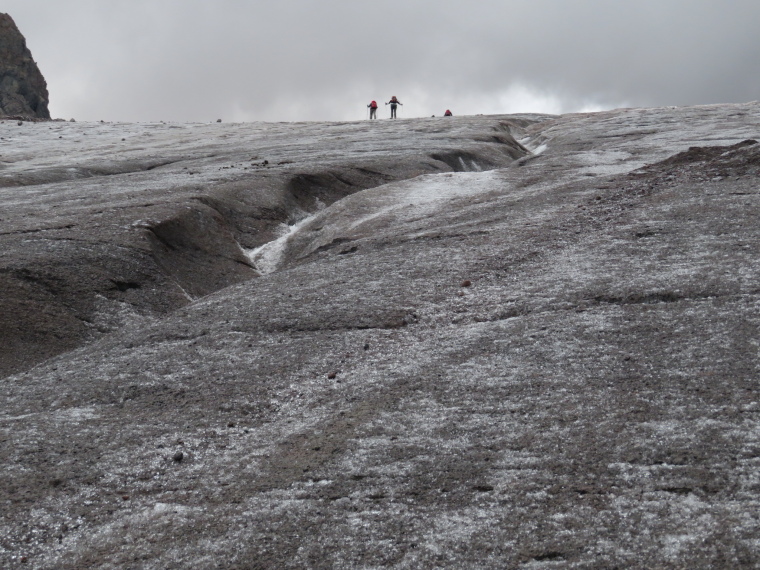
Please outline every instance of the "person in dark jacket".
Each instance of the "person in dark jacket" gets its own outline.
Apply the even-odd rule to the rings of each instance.
[[[370,104],[368,104],[368,108],[370,109],[370,119],[377,119],[376,115],[378,106],[376,102],[377,101],[372,100]]]
[[[390,104],[391,106],[391,118],[397,118],[396,113],[397,105],[403,105],[397,98],[396,96],[392,96],[390,101],[385,103],[387,104],[386,105]]]

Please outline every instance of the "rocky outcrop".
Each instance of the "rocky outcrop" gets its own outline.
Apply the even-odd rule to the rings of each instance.
[[[44,119],[50,119],[48,107],[49,98],[46,82],[26,45],[26,41],[13,20],[9,15],[0,13],[0,116],[7,116]]]

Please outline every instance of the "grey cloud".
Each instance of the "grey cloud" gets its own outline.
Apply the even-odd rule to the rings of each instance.
[[[140,0],[100,2],[80,0],[51,4],[42,0],[10,0],[3,7],[16,20],[50,85],[52,114],[97,120],[212,120],[216,118],[254,120],[337,120],[362,118],[368,99],[386,99],[395,94],[406,103],[405,112],[421,116],[443,112],[442,106],[456,108],[461,113],[478,113],[517,84],[555,97],[565,112],[587,105],[670,105],[757,100],[760,89],[760,41],[753,24],[760,20],[760,4],[754,1],[734,0],[730,4],[701,0],[641,0],[636,2],[533,0],[462,2],[419,0],[396,4],[334,0],[294,0],[278,2],[175,0]]]

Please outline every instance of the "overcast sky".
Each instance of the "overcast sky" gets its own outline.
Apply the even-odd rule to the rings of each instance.
[[[48,83],[53,118],[118,121],[310,121],[363,119],[372,98],[381,104],[380,118],[388,115],[383,103],[395,94],[403,104],[400,117],[441,115],[449,107],[455,115],[528,112],[559,113],[607,108],[742,102],[760,99],[760,0],[402,0],[398,2],[339,0],[0,0],[0,11],[12,15]]]

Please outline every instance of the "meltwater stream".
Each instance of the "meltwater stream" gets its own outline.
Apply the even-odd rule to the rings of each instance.
[[[280,264],[284,250],[291,236],[302,227],[314,218],[314,215],[308,215],[292,225],[281,224],[281,235],[276,239],[266,243],[258,247],[245,252],[254,267],[263,275],[270,274],[277,270]]]

